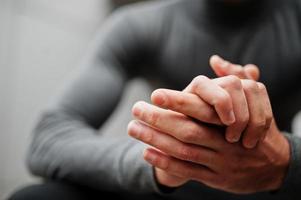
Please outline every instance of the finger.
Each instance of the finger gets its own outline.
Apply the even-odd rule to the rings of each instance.
[[[247,64],[246,66],[245,64],[244,70],[246,74],[247,78],[253,80],[258,81],[260,76],[260,72],[258,67],[256,65],[252,64]]]
[[[255,81],[247,80],[243,80],[242,82],[246,97],[248,103],[248,107],[250,116],[249,121],[247,128],[244,133],[243,140],[243,145],[247,148],[254,148],[264,133],[266,125],[265,106],[262,96],[257,83]]]
[[[230,125],[235,122],[235,117],[234,115],[232,101],[229,94],[224,89],[217,85],[210,79],[204,76],[199,76],[195,78],[194,78],[192,82],[188,85],[188,87],[184,89],[184,92],[193,93],[197,95],[207,103],[213,106],[218,114],[222,122],[226,125]]]
[[[169,173],[182,178],[186,178],[202,182],[206,182],[212,179],[215,175],[215,173],[203,166],[179,160],[170,156],[166,155],[165,155],[154,149],[150,148],[149,148],[144,151],[144,155],[143,155],[145,160],[155,167],[159,168]]]
[[[265,115],[266,119],[265,130],[264,134],[262,134],[261,140],[265,140],[264,139],[266,136],[267,132],[270,127],[273,120],[273,114],[271,105],[268,93],[266,88],[264,84],[260,83],[257,83],[259,90],[260,94],[262,97],[265,110]]]
[[[166,89],[159,89],[152,92],[151,99],[154,104],[163,108],[169,109],[183,114],[194,118],[200,121],[213,124],[220,125],[222,124],[216,112],[213,107],[205,102],[196,95],[194,94]]]
[[[137,102],[133,107],[133,114],[136,119],[140,120],[149,125],[183,142],[188,143],[195,144],[207,147],[216,150],[220,149],[224,140],[222,135],[220,134],[220,130],[197,123],[190,118],[184,115],[170,110],[166,110],[144,102]]]
[[[227,61],[220,57],[216,55],[213,55],[210,59],[210,65],[215,73],[216,73],[216,75],[220,77],[230,75],[235,75],[242,79],[249,79],[257,81],[259,79],[260,73],[260,72],[257,66],[253,64],[248,64],[243,67],[241,65],[230,63],[232,62]]]
[[[164,185],[170,187],[178,187],[182,185],[188,181],[190,180],[186,178],[182,178],[169,173],[159,168],[155,167],[154,166],[154,170],[155,176],[158,182],[162,185]]]
[[[129,135],[141,141],[154,147],[167,154],[179,159],[188,161],[208,166],[212,165],[212,161],[216,154],[215,152],[206,148],[199,146],[186,144],[172,137],[150,127],[137,121],[133,121],[129,126],[128,131]]]
[[[210,59],[210,65],[218,77],[221,77],[229,75],[234,75],[242,79],[244,79],[248,78],[248,77],[245,71],[241,65],[233,64],[231,62],[224,60],[224,59],[217,55],[213,55]]]
[[[244,93],[241,81],[237,76],[231,75],[232,76],[227,76],[220,78],[214,79],[213,81],[217,84],[219,85],[227,91],[230,95],[232,100],[233,108],[235,116],[235,123],[231,124],[228,128],[227,126],[226,135],[226,137],[227,141],[232,142],[237,142],[239,141],[242,134],[248,123],[249,118],[249,114],[247,101]]]

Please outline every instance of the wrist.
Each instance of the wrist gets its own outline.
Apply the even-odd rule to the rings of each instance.
[[[283,184],[288,171],[290,159],[290,145],[286,137],[279,131],[277,127],[274,127],[274,130],[272,136],[269,143],[271,145],[270,147],[274,152],[270,158],[272,166],[273,166],[273,170],[271,170],[271,176],[267,189],[268,191],[272,191],[279,190],[282,186]]]

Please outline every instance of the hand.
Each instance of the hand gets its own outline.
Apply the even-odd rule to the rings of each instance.
[[[134,116],[139,116],[146,119],[151,124],[159,129],[161,129],[168,133],[168,131],[175,132],[172,130],[176,130],[179,138],[183,137],[183,132],[187,132],[187,128],[188,129],[193,132],[195,131],[200,132],[202,131],[211,138],[214,139],[215,135],[211,134],[211,129],[204,125],[203,131],[197,122],[191,121],[191,119],[183,114],[178,113],[159,108],[155,106],[148,104],[144,102],[137,102],[133,108],[133,112]],[[202,112],[194,112],[187,106],[186,112],[193,114],[206,121],[210,121],[214,123],[221,124],[221,123],[216,113],[212,107],[205,103],[199,100],[197,96],[192,94],[174,91],[174,95],[182,94],[181,99],[189,99],[191,104],[192,103],[199,107]],[[171,187],[175,187],[180,186],[187,182],[189,179],[185,177],[180,177],[169,173],[154,166],[155,176],[160,184]],[[147,139],[148,135],[144,135],[145,132],[144,129],[139,129],[144,125],[137,121],[131,121],[128,126],[128,134],[133,137],[137,138],[140,134]],[[138,106],[141,106],[144,111],[142,114]],[[201,140],[198,140],[196,144],[201,144]],[[188,140],[189,135],[184,135]],[[206,145],[210,140],[203,144]],[[181,107],[185,110],[186,107]],[[181,103],[179,98],[180,105]]]
[[[191,99],[189,100],[191,101],[193,106],[183,107],[181,108],[187,108],[184,112],[186,115],[191,116],[201,121],[207,122],[210,123],[221,124],[221,122],[214,109],[206,103],[197,97],[197,96],[186,93],[181,93],[183,94],[182,98],[176,98],[182,96],[177,94],[178,93],[174,91],[172,99],[176,100],[180,107],[185,101],[183,100],[187,99]],[[183,180],[177,179],[173,178],[175,177],[167,178],[165,177],[170,177],[166,173],[165,176],[156,176],[160,178],[160,177],[164,177],[165,180],[159,181],[159,182],[163,183],[164,181],[165,185],[172,186],[183,183]],[[159,113],[153,113],[152,115],[148,115],[152,120],[153,121],[159,121],[158,117],[164,113],[157,112]],[[168,127],[172,127],[174,126],[172,117],[170,121],[163,124],[167,127],[160,127],[164,129],[164,128],[168,129]],[[243,98],[239,98],[244,100],[243,96],[238,94],[237,97],[241,96]],[[157,102],[160,103],[160,99],[157,99]],[[200,108],[196,110],[195,107],[196,107]],[[246,102],[244,105],[246,109]],[[179,107],[176,104],[175,105],[175,107]],[[156,167],[154,171],[157,171]],[[223,78],[226,79],[228,78]]]
[[[211,64],[213,69],[216,73],[218,75],[227,75],[227,71],[241,78],[250,78],[250,77],[256,80],[257,80],[259,76],[259,72],[256,66],[245,66],[245,68],[240,67],[242,66],[232,64],[228,62],[226,62],[226,67],[220,67],[220,66],[225,64],[225,61],[218,57],[214,56],[213,56],[210,61]],[[182,180],[175,176],[171,175],[165,171],[155,168],[156,176],[161,184],[169,186],[178,186],[186,182],[187,181],[184,177]],[[216,116],[214,112],[204,112],[204,116],[209,116],[208,119],[212,116]],[[215,118],[217,117],[212,117],[212,122],[215,122],[216,124],[220,124],[220,120]],[[241,69],[245,69],[243,74]],[[252,76],[247,76],[250,75]]]
[[[227,90],[232,98],[233,102],[233,109],[229,103],[231,102],[224,101],[220,102],[221,105],[217,105],[215,106],[219,115],[224,123],[229,126],[226,132],[226,139],[230,142],[236,142],[240,139],[242,131],[246,128],[246,124],[249,118],[249,112],[245,109],[247,108],[246,101],[247,100],[244,94],[240,92],[237,92],[237,87],[241,87],[238,80],[232,77],[225,83],[221,83],[220,86]],[[218,76],[234,75],[242,79],[259,80],[259,71],[258,67],[252,64],[248,64],[243,68],[241,65],[233,64],[227,61],[216,55],[215,55],[210,58],[210,64],[212,68]],[[258,134],[253,135],[247,134],[251,131],[246,131],[243,144],[248,148],[252,148],[255,147],[259,139],[264,139],[265,135],[265,131],[257,132]],[[202,98],[202,91],[199,91],[203,88],[195,90],[194,84],[197,86],[202,84],[202,78],[205,78],[201,76],[196,78],[192,82],[184,91],[197,94]],[[266,121],[265,125],[268,127],[271,121],[272,117],[272,111],[268,110]],[[255,110],[251,116],[251,120],[255,119],[259,119],[256,114],[254,115]],[[217,94],[210,98],[212,99],[206,99],[210,101],[216,101],[212,98],[218,98]],[[233,114],[237,118],[236,122],[232,126],[231,124],[234,119]],[[223,98],[227,98],[227,94],[221,94],[224,92],[220,91],[219,94],[225,97]],[[251,97],[255,95],[247,95],[247,97]],[[261,112],[259,108],[257,114]],[[207,81],[206,79],[203,81],[208,82],[209,78]],[[259,98],[257,102],[260,102]],[[215,89],[216,87],[210,88]],[[250,129],[251,126],[247,127]],[[254,102],[256,105],[256,100]]]
[[[274,123],[269,129],[266,139],[261,142],[255,149],[249,150],[245,149],[238,143],[232,145],[224,141],[222,137],[222,130],[206,126],[191,120],[183,115],[169,110],[165,110],[143,103],[137,103],[133,110],[135,116],[146,124],[138,122],[132,122],[129,126],[129,133],[130,135],[155,147],[161,151],[150,149],[145,152],[145,159],[156,167],[161,169],[167,174],[171,174],[184,180],[191,179],[196,180],[215,188],[236,193],[248,193],[276,189],[280,187],[288,164],[289,156],[289,146],[285,138],[282,136]],[[190,98],[186,98],[181,97],[181,106],[174,106],[178,109],[182,109],[182,113],[191,110]],[[168,126],[168,118],[172,122],[173,126]],[[189,95],[185,93],[181,93],[185,96]],[[173,97],[175,91],[170,95]],[[182,100],[186,99],[186,103]]]
[[[245,149],[239,143],[231,144],[222,139],[216,142],[224,144],[213,150],[212,150],[188,144],[184,144],[180,141],[176,144],[173,137],[163,137],[167,135],[143,124],[139,124],[141,129],[136,138],[141,140],[162,150],[172,152],[174,156],[170,156],[155,149],[149,147],[144,153],[144,159],[154,166],[158,170],[164,172],[164,175],[179,177],[179,186],[187,180],[193,180],[198,181],[210,187],[237,194],[248,194],[257,192],[270,191],[276,190],[280,188],[286,173],[289,160],[289,149],[288,144],[284,136],[276,132],[268,134],[268,137],[254,149]],[[157,174],[159,182],[164,185],[166,182],[160,182],[161,175]],[[135,135],[135,127],[131,127],[132,135]],[[196,162],[188,162],[182,159],[193,160]],[[168,143],[173,143],[168,147],[163,147]]]
[[[212,80],[204,76],[197,76],[183,91],[195,94],[203,101],[214,107],[222,122],[224,124],[228,126],[226,133],[226,139],[230,142],[238,142],[243,132],[243,145],[247,148],[254,148],[260,139],[263,140],[270,125],[273,118],[272,111],[266,89],[264,85],[251,80],[241,80],[234,75],[224,77],[215,79]],[[158,90],[153,93],[153,104],[160,106],[157,101],[163,101],[160,99],[164,98],[164,90]],[[197,108],[192,103],[191,105],[192,109]],[[164,106],[164,108],[171,108]],[[189,115],[189,113],[183,113]],[[196,118],[201,121],[203,120]]]
[[[254,68],[251,64],[250,67],[246,66],[243,69],[241,66],[232,64],[230,62],[226,61],[221,58],[217,56],[212,56],[210,60],[210,63],[213,69],[218,76],[222,76],[226,75],[230,73],[231,74],[236,75],[241,78],[250,78],[250,77],[256,80],[258,79],[259,75],[259,71],[256,66]],[[159,182],[163,184],[171,187],[175,187],[180,185],[186,182],[187,181],[186,179],[182,179],[169,174],[164,171],[157,168],[153,168],[155,169],[155,175],[158,179]],[[187,112],[189,112],[194,116],[195,114],[200,117],[200,114],[203,114],[204,120],[212,123],[221,124],[220,120],[217,118],[214,112],[212,112],[212,109],[208,108],[209,112],[205,112],[203,111],[207,111],[203,109],[202,113],[196,113],[195,110],[187,110]],[[212,120],[208,121],[208,119]],[[197,100],[197,98],[194,99]]]

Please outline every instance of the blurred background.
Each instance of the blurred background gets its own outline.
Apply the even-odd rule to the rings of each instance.
[[[30,176],[25,167],[24,161],[26,152],[31,136],[31,132],[39,112],[49,99],[62,84],[69,73],[77,67],[96,31],[101,25],[106,16],[114,9],[123,4],[135,1],[117,0],[113,1],[105,0],[0,0],[0,124],[0,199],[3,199],[13,191],[25,185],[39,181],[38,179]],[[112,118],[121,122],[119,127],[106,124],[104,128],[106,132],[125,132],[127,123],[130,118],[129,106],[137,99],[147,99],[150,90],[147,84],[141,80],[135,80],[127,89],[126,96]]]
[[[69,73],[77,68],[96,32],[110,12],[123,4],[130,3],[138,0],[0,0],[0,199],[3,199],[13,191],[26,185],[38,182],[38,178],[30,176],[25,167],[24,163],[26,151],[31,138],[31,132],[39,112],[45,105],[49,99],[63,83]],[[115,113],[110,117],[114,119],[108,121],[103,128],[104,133],[118,133],[125,134],[127,124],[130,119],[130,106],[137,100],[149,100],[150,89],[146,82],[136,79],[128,86],[122,101]],[[301,137],[301,124],[294,123],[293,129],[298,130]],[[112,121],[119,125],[112,126]],[[301,119],[301,111],[297,117]]]

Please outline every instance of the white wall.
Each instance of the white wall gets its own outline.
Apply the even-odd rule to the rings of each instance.
[[[30,132],[39,110],[47,101],[48,99],[61,84],[64,78],[73,68],[77,67],[78,63],[86,49],[88,43],[108,12],[109,12],[109,4],[107,0],[0,0],[0,198],[9,193],[16,188],[28,183],[33,180],[28,174],[24,166],[24,156],[29,140]]]

